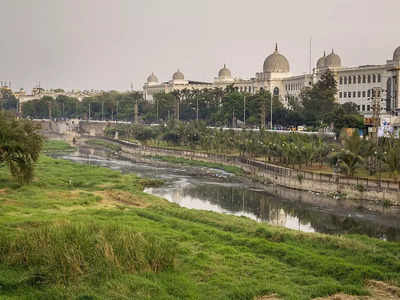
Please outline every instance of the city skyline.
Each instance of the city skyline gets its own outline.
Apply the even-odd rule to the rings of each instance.
[[[140,90],[148,75],[153,72],[162,80],[168,80],[178,67],[190,80],[211,81],[224,63],[229,67],[234,77],[245,78],[254,76],[254,71],[261,71],[263,59],[274,49],[275,42],[279,43],[280,52],[289,59],[292,74],[303,74],[309,70],[309,41],[312,37],[312,68],[325,49],[328,53],[333,48],[341,57],[345,66],[355,66],[369,64],[383,64],[392,57],[393,50],[400,45],[400,40],[395,38],[397,27],[396,11],[400,8],[400,2],[389,0],[379,4],[374,1],[333,1],[329,4],[312,1],[302,4],[285,1],[270,4],[257,1],[249,1],[245,7],[227,1],[179,2],[147,1],[143,3],[133,3],[129,1],[115,1],[112,6],[103,1],[70,1],[54,1],[43,0],[27,3],[6,0],[2,4],[2,10],[6,12],[0,20],[0,25],[3,29],[0,55],[5,58],[0,66],[0,80],[12,80],[13,90],[22,87],[29,90],[39,81],[44,88],[128,90],[132,81],[134,89]]]

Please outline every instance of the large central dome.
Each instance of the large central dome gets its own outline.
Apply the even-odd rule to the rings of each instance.
[[[178,68],[177,72],[174,73],[172,77],[173,80],[184,80],[184,75]]]
[[[225,64],[224,64],[223,68],[219,70],[218,75],[219,78],[222,79],[226,78],[230,78],[232,77],[231,75],[231,71],[227,68]]]
[[[270,55],[265,59],[263,67],[263,72],[266,73],[288,73],[290,70],[289,63],[285,56],[281,55],[278,51],[278,47],[277,44],[274,53]]]

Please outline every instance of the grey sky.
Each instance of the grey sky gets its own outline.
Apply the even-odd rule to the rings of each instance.
[[[264,58],[273,52],[275,41],[279,43],[279,49],[289,60],[292,73],[299,74],[308,71],[308,43],[311,35],[313,64],[324,51],[334,49],[342,58],[343,65],[378,64],[383,63],[392,56],[394,49],[400,45],[400,0],[394,0],[250,0],[244,1],[230,0],[20,0],[0,0],[0,27],[2,32],[0,42],[0,80],[12,80],[14,89],[21,87],[30,90],[39,79],[44,88],[112,89],[127,90],[132,81],[136,90],[141,88],[146,78],[153,71],[161,81],[169,80],[176,69],[180,68],[186,79],[212,81],[221,66],[226,63],[235,77],[248,78],[261,71]]]

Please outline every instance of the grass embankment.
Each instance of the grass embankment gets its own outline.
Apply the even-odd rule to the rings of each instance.
[[[121,151],[121,146],[117,144],[112,143],[104,140],[98,139],[90,139],[85,142],[90,146],[99,147],[105,148],[112,151],[117,152]]]
[[[46,140],[44,144],[43,145],[43,152],[47,153],[52,152],[68,152],[73,151],[76,149],[74,147],[63,141],[53,140]]]
[[[400,244],[382,241],[360,236],[335,237],[317,234],[301,233],[257,223],[246,218],[195,210],[189,210],[142,192],[143,187],[153,182],[112,170],[53,159],[43,156],[37,166],[35,179],[32,185],[20,187],[13,182],[6,168],[0,168],[0,299],[252,299],[256,296],[276,293],[283,299],[307,299],[339,292],[365,294],[364,284],[367,279],[385,280],[400,285]]]
[[[180,164],[193,166],[204,167],[222,170],[236,175],[240,176],[244,174],[244,172],[241,168],[234,166],[226,165],[218,163],[210,162],[199,160],[193,160],[189,159],[170,156],[161,156],[158,155],[154,156],[148,156],[154,159],[175,164]]]

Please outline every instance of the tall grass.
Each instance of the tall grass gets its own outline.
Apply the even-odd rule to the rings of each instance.
[[[98,275],[103,279],[112,277],[114,273],[158,272],[173,268],[176,249],[175,246],[151,235],[134,232],[123,226],[111,225],[101,225],[94,223],[81,223],[75,224],[66,223],[55,225],[45,225],[35,229],[29,230],[12,237],[0,232],[0,263],[13,267],[20,267],[29,270],[32,280],[42,283],[62,283],[66,284],[81,277],[94,276]]]

